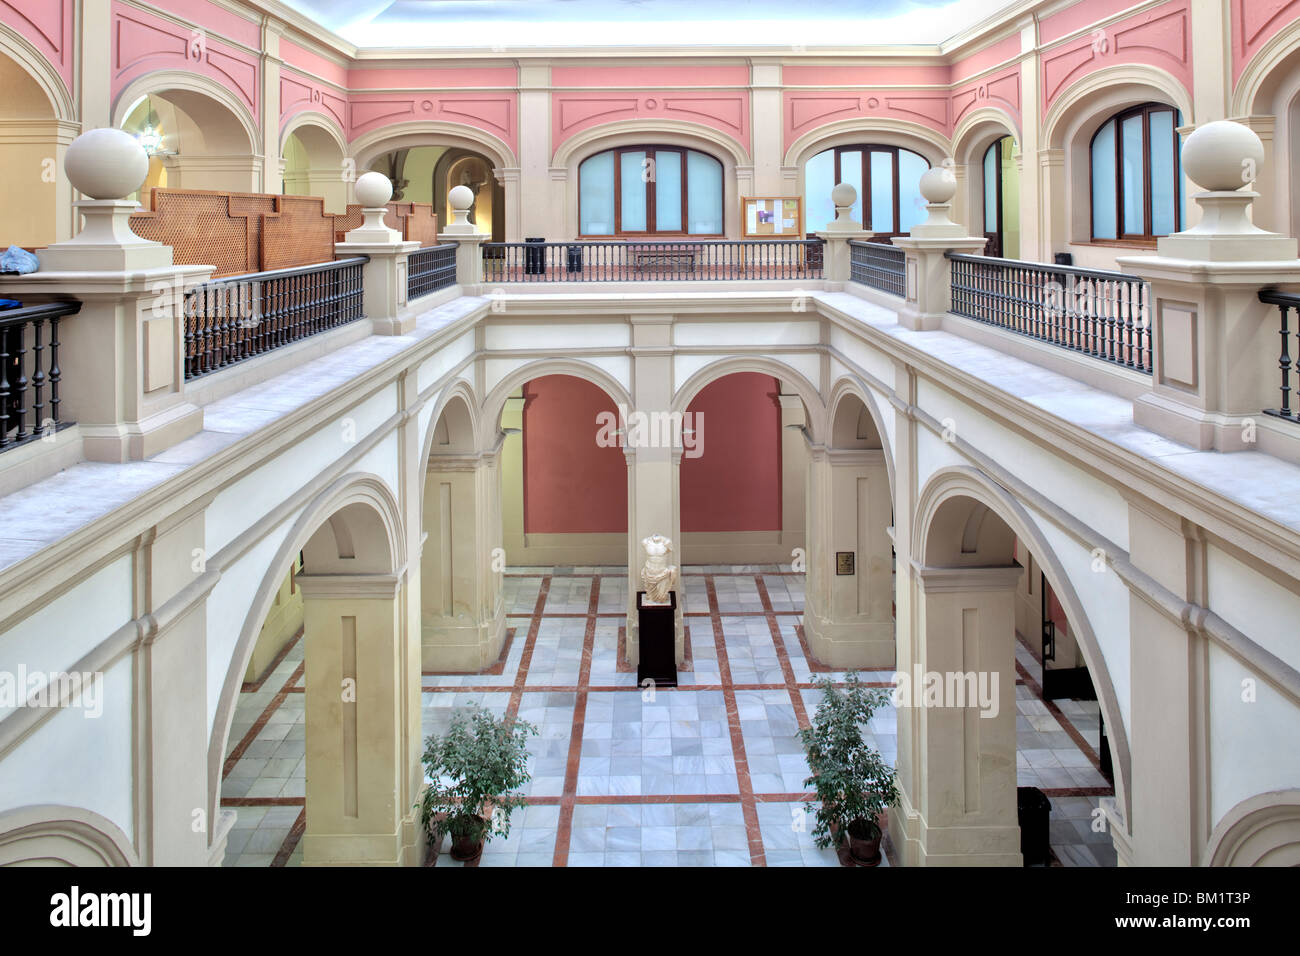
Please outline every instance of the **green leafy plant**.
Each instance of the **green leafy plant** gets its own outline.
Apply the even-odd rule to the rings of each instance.
[[[799,731],[811,774],[803,783],[816,788],[817,804],[807,803],[805,809],[815,813],[814,842],[820,849],[835,847],[848,833],[858,839],[871,840],[879,834],[878,815],[897,800],[895,772],[864,739],[862,727],[889,698],[888,691],[865,687],[853,671],[846,675],[845,688],[837,688],[829,678],[818,681],[822,697],[810,726]]]
[[[516,790],[529,781],[527,738],[538,733],[537,727],[523,720],[494,717],[491,712],[476,705],[456,714],[445,734],[428,736],[423,759],[426,776],[431,780],[418,803],[422,824],[435,845],[448,833],[454,840],[467,838],[475,842],[509,834],[509,817],[525,800]]]

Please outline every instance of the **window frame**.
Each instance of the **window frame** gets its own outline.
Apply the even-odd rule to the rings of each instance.
[[[842,172],[842,152],[861,151],[862,173],[860,197],[863,208],[863,229],[873,233],[871,241],[887,242],[894,237],[907,237],[910,233],[897,230],[901,222],[900,150],[905,150],[923,160],[929,169],[934,166],[926,156],[916,150],[894,145],[869,143],[836,145],[820,151],[816,155],[830,150],[834,150],[833,173],[832,183],[845,182]],[[894,231],[887,232],[874,230],[871,225],[871,156],[873,152],[891,153],[891,170],[893,186],[892,197]]]
[[[645,144],[615,146],[595,152],[583,158],[577,167],[578,225],[577,238],[581,240],[602,241],[616,241],[627,238],[648,240],[717,239],[725,238],[727,177],[725,163],[710,153],[687,146]],[[659,152],[678,153],[681,172],[681,230],[661,231],[650,227],[657,221],[657,190],[652,187],[658,179],[645,182],[646,194],[646,217],[647,229],[643,231],[627,230],[622,229],[622,155],[626,152],[644,152],[648,158],[653,157],[657,169]],[[722,232],[693,234],[688,232],[689,172],[687,158],[688,152],[694,152],[707,157],[719,166],[721,187],[719,203],[719,217],[723,227]],[[582,231],[583,220],[581,179],[583,166],[590,160],[606,153],[614,153],[613,169],[614,173],[613,191],[614,229],[612,234],[587,234]]]
[[[1181,138],[1177,132],[1181,122],[1181,112],[1176,106],[1154,102],[1148,102],[1113,113],[1096,128],[1088,142],[1089,226],[1088,237],[1090,243],[1151,246],[1168,233],[1153,234],[1152,171],[1151,159],[1154,146],[1151,136],[1151,114],[1165,112],[1173,114],[1172,137],[1173,167],[1176,172],[1174,233],[1185,228],[1185,212],[1183,198],[1181,154]],[[1142,116],[1143,156],[1143,234],[1125,232],[1123,156],[1123,121],[1138,115]],[[1101,132],[1113,123],[1114,129],[1115,153],[1115,237],[1097,237],[1095,229],[1096,202],[1094,168],[1095,143]]]

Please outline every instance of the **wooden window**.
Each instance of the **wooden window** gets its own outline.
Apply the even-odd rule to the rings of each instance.
[[[600,152],[584,160],[579,168],[579,237],[586,238],[637,236],[690,236],[721,237],[724,233],[724,188],[722,163],[705,153],[680,147],[629,146]]]
[[[928,161],[915,152],[898,147],[868,144],[856,144],[834,147],[817,154],[808,161],[805,171],[805,195],[809,209],[809,222],[829,221],[834,215],[829,194],[833,186],[846,181],[858,190],[859,198],[853,209],[853,218],[874,234],[874,241],[888,242],[891,237],[907,235],[912,227],[925,218],[924,205],[919,192],[919,178],[929,167]]]
[[[1149,103],[1118,113],[1101,125],[1090,142],[1090,174],[1091,238],[1096,241],[1153,243],[1158,237],[1179,231],[1183,224],[1183,192],[1178,129],[1181,119],[1178,111],[1166,105]]]

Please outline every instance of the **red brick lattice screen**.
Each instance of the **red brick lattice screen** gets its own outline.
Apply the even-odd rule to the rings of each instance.
[[[150,191],[149,210],[131,215],[130,226],[138,236],[172,246],[176,264],[207,264],[215,266],[214,278],[310,265],[335,260],[334,243],[363,222],[359,206],[349,206],[345,215],[326,214],[322,197],[157,188]],[[431,203],[390,203],[385,221],[409,240],[419,240],[423,246],[436,244],[436,221]]]

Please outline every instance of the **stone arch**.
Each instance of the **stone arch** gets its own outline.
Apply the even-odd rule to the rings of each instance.
[[[356,159],[359,170],[368,169],[371,162],[384,153],[409,147],[436,145],[456,146],[486,155],[498,169],[518,167],[518,161],[513,149],[499,137],[473,126],[439,121],[415,121],[385,126],[362,135],[351,142],[351,155]]]
[[[836,381],[830,391],[830,397],[826,404],[828,441],[833,441],[836,416],[841,403],[850,396],[856,398],[868,412],[884,453],[892,497],[895,484],[894,450],[890,438],[890,433],[885,426],[885,420],[874,392],[855,376],[846,376]]]
[[[484,440],[499,432],[501,412],[511,394],[529,380],[549,375],[569,375],[586,381],[602,389],[616,403],[630,408],[632,404],[631,397],[626,387],[609,373],[596,365],[577,359],[548,358],[533,361],[514,370],[499,382],[487,395],[480,406],[479,423]]]
[[[53,805],[19,807],[0,813],[0,866],[128,866],[138,864],[138,859],[126,835],[116,824],[98,814],[81,808]]]
[[[1244,67],[1233,92],[1229,117],[1238,117],[1258,132],[1265,145],[1264,169],[1253,187],[1262,197],[1253,204],[1251,219],[1262,228],[1293,236],[1300,230],[1300,179],[1295,168],[1300,152],[1300,21],[1293,21],[1265,42]]]
[[[982,107],[967,114],[956,127],[953,136],[953,158],[964,189],[965,200],[959,207],[958,219],[969,228],[971,235],[979,235],[980,225],[984,224],[984,232],[991,232],[984,221],[984,200],[985,179],[983,162],[987,150],[995,143],[1009,135],[1019,144],[1020,134],[1012,118],[1000,108]]]
[[[0,54],[11,60],[39,87],[46,97],[55,120],[66,123],[79,123],[79,117],[74,99],[63,79],[44,56],[23,36],[4,23],[0,23]]]
[[[382,478],[372,474],[353,474],[340,477],[305,506],[265,571],[243,623],[226,672],[208,746],[209,819],[216,820],[222,780],[222,766],[240,688],[262,624],[271,607],[287,567],[297,553],[310,551],[324,562],[326,573],[338,567],[339,559],[345,552],[353,554],[358,566],[348,573],[401,574],[406,547],[400,505]],[[330,560],[327,548],[334,546],[336,558]]]
[[[931,567],[983,566],[989,560],[1011,563],[1014,539],[1024,542],[1037,561],[1070,620],[1095,686],[1112,749],[1117,804],[1126,821],[1131,820],[1131,753],[1127,730],[1109,667],[1077,590],[1034,518],[1014,496],[982,472],[970,466],[954,466],[941,469],[932,475],[916,498],[912,530],[916,563]],[[936,547],[931,535],[941,530],[939,523],[947,523],[950,541],[955,534],[960,551],[945,553]],[[946,503],[965,498],[971,503],[964,514],[954,510],[939,516]],[[989,522],[990,513],[1000,520]]]
[[[61,77],[27,40],[0,23],[0,113],[5,117],[6,135],[0,146],[0,164],[12,173],[0,185],[0,204],[4,208],[9,242],[26,247],[42,247],[71,235],[79,218],[71,208],[75,193],[63,170],[66,149],[80,131],[80,124],[74,121],[75,111]]]
[[[480,405],[471,385],[466,380],[458,380],[445,388],[436,400],[426,433],[422,442],[421,471],[427,470],[428,462],[437,441],[436,430],[448,411],[456,402],[464,406],[464,416],[459,418],[451,430],[450,441],[457,453],[485,450],[485,441],[479,415]]]
[[[1245,116],[1269,112],[1261,101],[1261,94],[1267,95],[1271,86],[1293,72],[1295,55],[1300,52],[1300,19],[1287,24],[1262,45],[1243,67],[1234,86],[1229,116]]]
[[[941,165],[944,159],[951,156],[951,140],[930,128],[918,123],[888,118],[864,117],[835,121],[812,129],[798,137],[785,151],[784,165],[801,171],[809,158],[831,147],[866,142],[902,147],[919,153],[932,165]]]
[[[261,190],[265,181],[263,136],[257,122],[245,104],[229,89],[200,74],[164,69],[135,79],[118,94],[112,110],[112,122],[116,128],[125,128],[147,96],[158,114],[164,130],[164,144],[175,153],[152,158],[148,186],[156,183],[158,166],[166,170],[166,185],[171,188],[209,189],[247,192]]]
[[[1300,788],[1259,794],[1242,801],[1227,812],[1211,835],[1204,855],[1209,866],[1300,866]]]
[[[1058,151],[1063,155],[1064,165],[1060,173],[1050,177],[1046,186],[1048,194],[1039,198],[1048,207],[1059,204],[1065,219],[1055,231],[1062,234],[1040,238],[1040,248],[1044,240],[1057,243],[1086,242],[1090,240],[1091,206],[1090,146],[1094,135],[1100,126],[1121,110],[1148,102],[1160,102],[1179,109],[1184,126],[1193,124],[1193,103],[1185,88],[1172,74],[1158,68],[1139,64],[1129,64],[1102,68],[1079,79],[1060,94],[1044,118],[1041,142],[1045,148]],[[1194,189],[1185,184],[1184,193],[1190,197]],[[1190,218],[1192,203],[1187,203]]]
[[[332,118],[318,111],[304,111],[296,114],[285,123],[281,133],[279,151],[284,192],[290,195],[322,196],[327,212],[343,213],[347,208],[349,183],[356,171],[348,167],[347,145],[345,137]]]
[[[825,419],[825,407],[818,390],[804,375],[791,366],[779,360],[760,356],[739,356],[714,360],[698,370],[676,389],[670,411],[684,414],[695,398],[706,386],[719,379],[738,372],[754,372],[772,376],[788,383],[803,401],[809,424],[809,432],[811,440],[819,440],[823,432]]]

